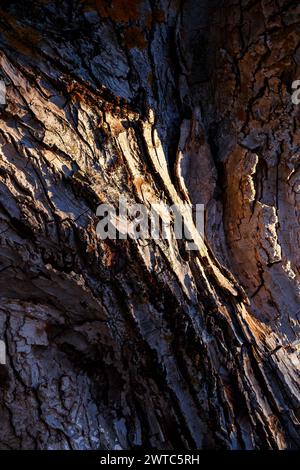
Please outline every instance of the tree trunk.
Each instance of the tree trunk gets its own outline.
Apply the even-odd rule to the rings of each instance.
[[[162,0],[48,0],[1,1],[0,15],[0,54],[1,77],[6,82],[6,103],[1,110],[0,211],[0,335],[7,347],[7,364],[1,368],[1,449],[208,449],[278,449],[300,447],[299,359],[297,353],[300,307],[300,223],[299,108],[292,103],[292,82],[300,78],[299,9],[298,1]],[[206,237],[201,239],[191,220],[187,223],[198,249],[190,252],[184,240],[102,240],[96,234],[96,209],[102,202],[117,206],[120,193],[131,203],[143,203],[150,211],[150,205],[162,201],[169,205],[189,202],[205,204]]]

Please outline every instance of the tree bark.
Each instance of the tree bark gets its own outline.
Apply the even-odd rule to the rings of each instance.
[[[8,93],[0,117],[0,336],[7,346],[7,364],[1,368],[0,449],[294,449],[300,447],[299,361],[297,348],[300,308],[299,108],[291,102],[292,82],[300,78],[299,8],[298,1],[203,0],[69,0],[1,1],[0,14],[0,71]],[[188,252],[185,240],[101,240],[96,234],[96,209],[101,202],[117,206],[120,193],[131,203],[143,203],[148,208],[161,200],[170,205],[188,202],[206,204],[206,238],[201,238],[190,219],[188,225],[198,250]]]

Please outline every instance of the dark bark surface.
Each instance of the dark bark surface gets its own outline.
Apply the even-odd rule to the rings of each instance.
[[[1,368],[0,409],[0,448],[5,449],[127,449],[143,447],[162,449],[268,449],[299,448],[299,361],[297,349],[300,307],[299,250],[300,236],[299,108],[291,102],[291,83],[299,78],[299,39],[300,11],[298,1],[139,0],[37,1],[1,1],[0,12],[0,70],[7,87],[7,102],[0,114],[0,334],[7,347],[7,365]],[[188,225],[199,250],[188,252],[184,241],[100,240],[96,233],[96,208],[101,202],[117,206],[119,195],[148,206],[161,200],[169,204],[189,201],[206,204],[206,238],[203,242],[190,219]]]

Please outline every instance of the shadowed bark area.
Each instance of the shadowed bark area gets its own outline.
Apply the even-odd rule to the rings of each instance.
[[[36,1],[2,1],[0,7],[0,78],[6,82],[6,103],[0,115],[0,337],[7,345],[7,366],[1,366],[0,405],[0,449],[299,449],[299,362],[297,346],[299,335],[299,253],[300,235],[299,108],[291,103],[292,81],[299,79],[299,44],[300,7],[297,1],[94,0]],[[187,218],[188,229],[198,249],[188,252],[185,240],[101,240],[96,233],[96,209],[101,202],[117,206],[121,194],[131,203],[144,203],[148,211],[154,203],[181,204],[184,215],[186,202],[206,204],[206,240],[199,236],[192,219]]]

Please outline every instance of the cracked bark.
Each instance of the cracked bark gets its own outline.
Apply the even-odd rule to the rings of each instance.
[[[296,349],[299,332],[299,109],[291,103],[291,82],[299,78],[299,6],[296,1],[138,0],[63,1],[1,1],[0,30],[0,66],[7,88],[7,103],[1,111],[0,210],[0,332],[7,345],[7,366],[1,368],[1,449],[109,449],[149,447],[160,449],[226,448],[230,449],[299,448],[299,361]],[[188,222],[199,251],[187,253],[185,242],[154,240],[148,242],[100,240],[96,235],[96,208],[102,201],[116,206],[120,193],[132,202],[156,203],[162,198],[171,205],[187,199],[206,204],[206,241],[202,240]]]

